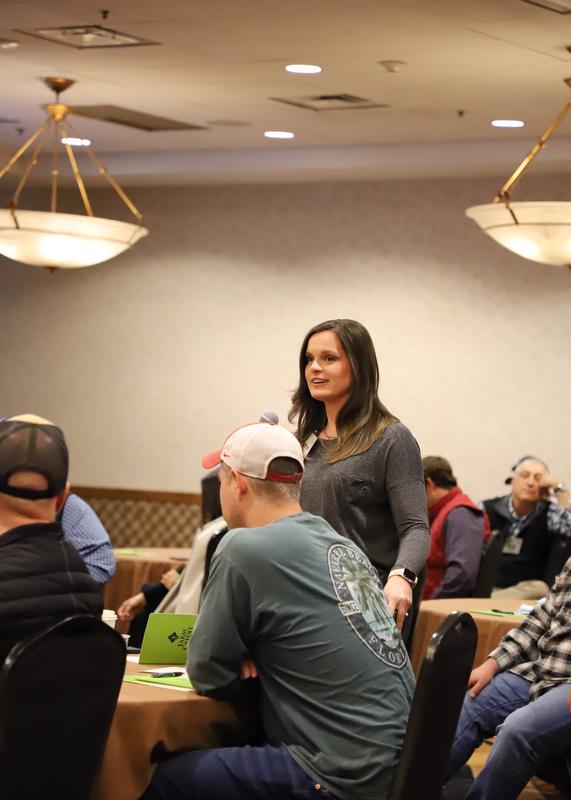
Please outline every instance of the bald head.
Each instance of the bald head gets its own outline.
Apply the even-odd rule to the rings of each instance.
[[[15,421],[26,422],[30,424],[51,425],[55,424],[49,420],[44,418],[37,415],[26,413],[8,418],[8,421]]]

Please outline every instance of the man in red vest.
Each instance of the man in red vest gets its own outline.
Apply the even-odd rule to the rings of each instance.
[[[475,586],[480,563],[483,543],[491,531],[487,516],[458,486],[450,464],[446,459],[436,456],[428,456],[423,459],[423,466],[431,535],[431,546],[427,562],[427,576],[424,591],[424,599],[471,596]]]

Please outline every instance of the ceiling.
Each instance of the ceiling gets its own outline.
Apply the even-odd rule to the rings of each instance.
[[[280,180],[480,174],[510,171],[571,95],[562,79],[571,76],[571,14],[559,14],[520,0],[247,0],[120,0],[100,0],[110,10],[105,22],[97,6],[85,0],[0,1],[0,38],[18,40],[19,47],[0,51],[1,106],[0,153],[7,158],[43,120],[42,105],[53,98],[40,78],[58,74],[78,81],[63,97],[71,105],[112,104],[205,128],[153,133],[75,116],[73,126],[90,139],[113,173],[126,183],[201,182],[244,180]],[[98,24],[157,43],[141,47],[74,49],[20,32],[40,28]],[[271,98],[332,95],[349,93],[386,107],[313,111],[277,102]],[[571,119],[540,159],[540,169],[569,169]],[[318,76],[288,75],[283,67],[290,62],[318,64],[324,69]],[[497,117],[524,119],[527,127],[519,131],[493,129],[489,122]],[[286,142],[267,141],[262,134],[268,129],[295,131],[296,139]],[[378,64],[386,59],[407,62],[393,74]]]

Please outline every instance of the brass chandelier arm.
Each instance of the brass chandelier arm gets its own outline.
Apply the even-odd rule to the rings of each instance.
[[[143,219],[142,215],[128,196],[115,180],[105,165],[100,162],[94,153],[90,153],[94,160],[99,166],[99,170],[104,176],[120,198],[133,214],[139,223],[141,223]]]
[[[568,102],[542,135],[538,141],[531,149],[508,180],[495,196],[492,202],[497,203],[508,200],[510,190],[515,187],[536,156],[543,148],[550,137],[560,124],[568,112],[571,107],[571,102]]]
[[[16,208],[18,204],[21,193],[25,185],[31,171],[33,167],[37,165],[38,161],[38,156],[43,146],[45,140],[49,131],[49,127],[46,128],[38,138],[36,145],[14,193],[10,202],[11,207]]]
[[[142,215],[123,189],[119,185],[113,177],[104,163],[100,160],[92,146],[87,146],[85,150],[97,168],[99,173],[105,177],[111,186],[123,202],[135,217],[139,223],[142,223],[143,217]],[[72,126],[68,123],[70,131],[75,134]]]
[[[59,141],[61,137],[60,134],[60,125],[56,122],[53,127],[52,165],[51,176],[50,210],[53,214],[57,212],[57,195],[59,172]]]
[[[0,171],[0,179],[4,176],[38,137],[49,125],[51,120],[47,119],[30,137],[16,152],[8,161]]]
[[[81,176],[71,145],[67,142],[64,146],[73,172],[74,177],[80,193],[85,209],[87,215],[91,217],[94,216],[93,212],[82,177]],[[61,129],[65,137],[68,137],[67,127],[61,121],[60,123]]]

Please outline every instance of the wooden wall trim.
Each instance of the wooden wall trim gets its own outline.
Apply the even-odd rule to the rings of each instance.
[[[201,505],[202,496],[198,493],[171,492],[163,491],[142,490],[105,487],[92,487],[73,485],[71,490],[84,499],[93,498],[119,499],[122,500],[142,500],[160,502],[182,503],[190,505]]]

